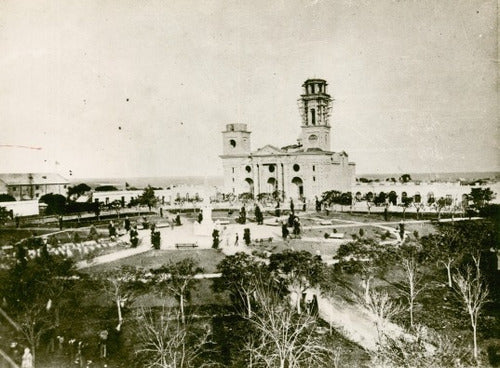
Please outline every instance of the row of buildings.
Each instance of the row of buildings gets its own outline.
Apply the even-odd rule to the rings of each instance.
[[[209,188],[202,186],[183,185],[154,192],[164,202],[172,203],[178,198],[188,199],[196,196],[213,197],[219,192],[237,195],[248,193],[255,197],[264,194],[271,194],[283,200],[294,199],[307,202],[312,202],[326,191],[335,190],[342,192],[352,192],[357,199],[371,193],[395,191],[400,201],[403,196],[411,196],[418,202],[425,203],[431,197],[437,199],[442,197],[455,202],[463,200],[463,195],[470,192],[470,187],[462,186],[458,183],[355,183],[355,165],[344,151],[336,152],[331,150],[331,128],[330,121],[333,99],[327,90],[328,84],[324,79],[308,79],[302,84],[303,91],[298,100],[300,119],[300,135],[297,142],[280,148],[269,144],[255,150],[251,149],[251,134],[246,124],[227,124],[222,134],[223,141],[221,158],[224,177],[224,188]],[[66,195],[69,181],[56,173],[23,173],[21,174],[0,174],[0,194],[8,194],[18,201],[37,201],[42,195],[50,193]],[[108,203],[118,200],[125,204],[139,195],[140,191],[116,191],[112,192],[94,192],[91,197],[86,197],[79,199]]]

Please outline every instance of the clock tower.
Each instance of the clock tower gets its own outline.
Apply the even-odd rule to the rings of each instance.
[[[299,108],[302,118],[302,123],[301,127],[302,131],[300,139],[304,150],[313,149],[317,149],[325,151],[330,151],[330,130],[329,119],[332,106],[332,97],[326,92],[327,82],[321,79],[307,79],[302,86],[304,89],[299,101]]]

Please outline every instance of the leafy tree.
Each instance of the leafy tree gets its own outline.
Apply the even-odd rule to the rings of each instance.
[[[69,199],[75,200],[78,198],[82,195],[91,190],[91,187],[84,183],[81,183],[75,186],[70,186],[67,191],[68,200]]]
[[[428,259],[442,265],[446,268],[448,281],[448,286],[452,288],[452,267],[456,265],[459,259],[463,256],[465,249],[459,233],[454,227],[441,225],[439,228],[437,234],[430,234],[427,236],[421,238],[421,244],[422,242],[424,252],[426,252]]]
[[[185,301],[189,300],[191,291],[195,283],[194,275],[203,271],[194,259],[190,258],[185,258],[183,260],[163,266],[157,269],[151,270],[154,275],[156,275],[156,282],[160,287],[164,287],[171,291],[179,301],[181,320],[184,325],[185,323]]]
[[[440,218],[442,210],[446,207],[446,201],[444,197],[440,197],[436,202],[436,207],[438,214],[438,219]]]
[[[473,203],[476,209],[480,209],[487,205],[491,200],[495,198],[495,193],[489,188],[483,188],[479,187],[477,188],[471,188],[471,192],[468,196]]]
[[[253,194],[249,192],[245,192],[238,195],[238,199],[246,203],[247,202],[253,200],[254,196]]]
[[[380,192],[379,194],[375,196],[373,201],[376,206],[378,206],[382,204],[385,204],[387,199],[387,196],[385,192]]]
[[[114,191],[118,191],[118,188],[112,185],[105,185],[101,186],[97,186],[94,190],[98,192]]]
[[[371,283],[375,276],[383,272],[394,255],[391,249],[381,245],[373,239],[364,237],[353,241],[340,245],[339,249],[335,258],[339,260],[339,267],[349,273],[360,273],[362,280],[362,286],[364,290],[364,299],[367,304],[369,302]]]
[[[12,196],[8,194],[3,193],[1,194],[0,195],[0,202],[12,202],[17,200]]]
[[[403,219],[405,219],[405,213],[408,208],[412,203],[413,201],[413,197],[404,196],[401,201],[402,201],[403,213]]]
[[[296,308],[298,313],[301,314],[301,305],[303,293],[309,288],[319,284],[322,279],[324,267],[320,256],[315,256],[306,251],[300,251],[286,250],[281,253],[275,253],[271,255],[269,265],[269,270],[276,275],[283,285],[289,289],[296,297]]]
[[[36,358],[36,350],[44,333],[58,326],[58,316],[59,306],[62,296],[70,287],[76,274],[72,261],[56,256],[50,256],[47,251],[42,252],[40,257],[27,260],[25,256],[26,252],[23,246],[19,244],[18,255],[19,261],[1,274],[0,287],[0,295],[6,308],[4,312],[15,323],[25,339],[32,352],[34,362]]]
[[[0,207],[0,225],[3,225],[8,219],[9,221],[10,215],[9,211],[7,211],[5,207]]]
[[[265,268],[250,255],[241,251],[233,255],[227,256],[217,265],[217,271],[221,273],[221,278],[214,280],[214,289],[217,291],[229,291],[234,301],[240,301],[244,307],[248,318],[252,317],[252,302],[253,296],[257,288],[258,280],[265,276]]]
[[[155,195],[154,189],[150,186],[148,184],[148,187],[144,189],[143,193],[138,197],[138,203],[141,205],[148,206],[150,212],[152,207],[156,206],[158,200]]]
[[[411,181],[412,179],[410,175],[408,174],[403,174],[399,179],[400,182],[402,183],[406,183]]]
[[[394,191],[390,191],[388,195],[388,200],[391,204],[395,205],[397,204],[397,200],[398,196],[396,192]]]
[[[329,206],[330,205],[339,202],[341,194],[341,192],[336,190],[333,190],[329,191],[322,193],[321,198],[321,203],[323,203]]]
[[[45,212],[47,214],[64,214],[65,209],[66,199],[63,195],[49,193],[51,194],[46,194],[42,196],[38,201],[47,204],[48,206]]]

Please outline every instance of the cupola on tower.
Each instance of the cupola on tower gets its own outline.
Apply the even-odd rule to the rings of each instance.
[[[330,129],[329,118],[331,113],[332,103],[332,98],[327,92],[327,82],[322,79],[307,79],[303,85],[303,93],[299,101],[299,108],[302,119],[302,131],[300,139],[302,145],[305,150],[312,149],[320,149],[324,151],[330,151]]]

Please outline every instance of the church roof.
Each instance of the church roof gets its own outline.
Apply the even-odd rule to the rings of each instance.
[[[287,152],[283,150],[272,145],[269,145],[269,144],[261,148],[257,149],[257,151],[253,152],[253,154],[260,155],[278,154],[282,154]]]

